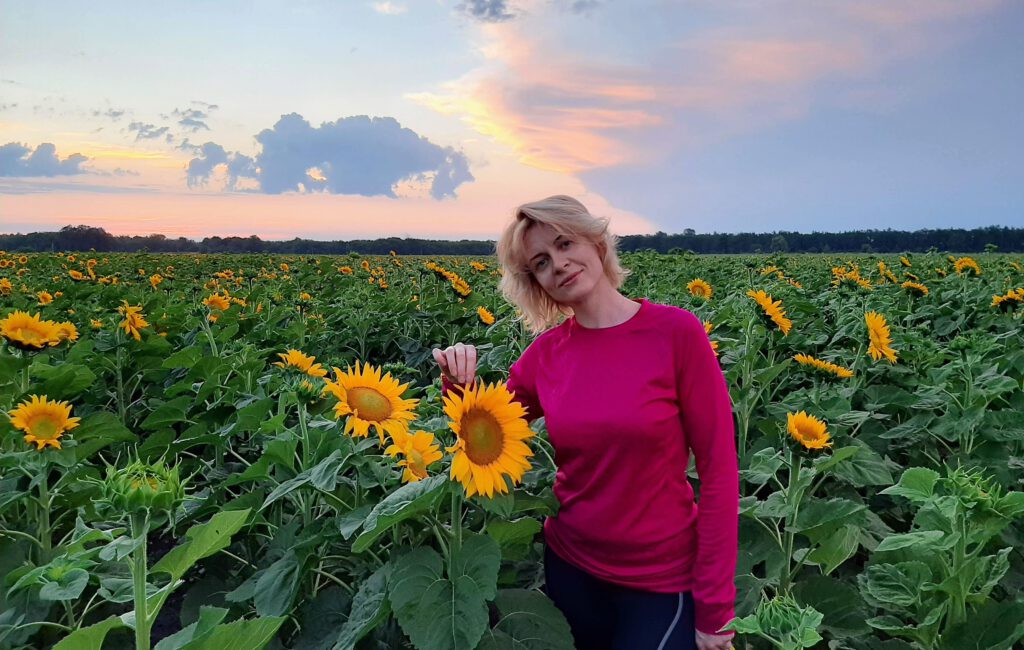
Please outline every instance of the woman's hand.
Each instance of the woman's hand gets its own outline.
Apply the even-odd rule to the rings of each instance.
[[[696,629],[695,634],[696,643],[698,650],[733,650],[732,641],[734,637],[733,632],[726,635],[718,635],[706,634]]]
[[[432,350],[433,357],[440,368],[443,375],[451,384],[460,385],[470,385],[475,378],[477,363],[477,354],[475,346],[457,343],[443,350],[436,348]]]

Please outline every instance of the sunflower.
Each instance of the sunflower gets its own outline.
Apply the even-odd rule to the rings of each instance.
[[[104,325],[102,321],[100,320],[94,319],[90,319],[90,323],[93,328],[96,329],[102,329]]]
[[[85,275],[79,271],[73,269],[69,271],[69,275],[72,279],[76,281],[80,281],[85,280]]]
[[[57,346],[62,340],[60,331],[56,324],[48,320],[42,320],[39,313],[30,316],[27,312],[15,311],[0,322],[0,333],[9,343],[23,350],[39,350],[49,346]]]
[[[338,270],[341,274],[346,275],[352,275],[353,271],[351,267],[347,266],[343,266],[338,268]]]
[[[53,299],[53,295],[45,291],[41,291],[36,293],[39,300],[38,305],[43,306],[52,303]]]
[[[709,337],[714,327],[714,325],[709,321],[702,321],[704,328],[705,332]],[[709,339],[710,343],[713,351],[717,359],[718,356],[718,351],[719,345],[717,341],[711,340]]]
[[[56,323],[56,324],[61,340],[68,340],[72,342],[77,341],[79,337],[79,333],[76,326],[70,321]]]
[[[712,297],[713,291],[711,285],[702,279],[696,278],[687,284],[687,288],[692,296],[701,298],[708,300]]]
[[[442,454],[433,434],[425,431],[417,431],[409,434],[401,434],[392,437],[395,442],[384,450],[385,455],[394,456],[402,455],[403,459],[396,464],[400,467],[404,467],[402,478],[403,483],[415,482],[428,477],[427,467],[442,458]]]
[[[909,268],[913,266],[912,265],[908,258],[902,255],[899,259],[902,266]]]
[[[791,436],[807,449],[821,449],[833,446],[827,431],[826,423],[812,415],[808,415],[804,410],[799,413],[787,413],[787,430]]]
[[[477,312],[478,316],[482,323],[489,325],[493,325],[495,321],[495,316],[484,307],[481,306],[477,308]]]
[[[0,278],[0,295],[8,296],[13,290],[13,286],[8,278]]]
[[[1008,291],[1005,295],[994,295],[992,301],[991,306],[1000,308],[1003,312],[1014,310],[1024,302],[1024,288],[1019,288]]]
[[[901,283],[901,287],[913,295],[920,297],[927,296],[929,293],[928,287],[918,282],[909,281]]]
[[[141,336],[140,331],[148,327],[149,323],[144,318],[141,313],[143,307],[139,306],[131,306],[126,300],[122,300],[122,304],[118,309],[119,313],[124,316],[124,320],[120,323],[119,327],[124,329],[126,334],[133,336],[136,341],[141,341]]]
[[[354,370],[342,371],[334,366],[336,381],[326,380],[324,391],[333,394],[338,400],[335,410],[336,420],[348,415],[344,431],[356,437],[367,437],[371,426],[376,430],[383,446],[386,432],[394,438],[408,432],[408,424],[417,416],[413,411],[420,400],[400,398],[409,384],[401,384],[388,373],[381,377],[381,370],[366,363],[361,367],[357,360]]]
[[[327,375],[327,371],[321,367],[321,364],[314,364],[315,357],[306,355],[299,350],[289,349],[287,353],[277,353],[282,360],[281,362],[274,362],[273,365],[285,369],[294,368],[312,377],[323,377]]]
[[[818,359],[810,355],[800,353],[795,355],[793,359],[802,365],[816,368],[830,374],[840,378],[849,378],[854,376],[854,372],[851,370],[833,363]]]
[[[785,311],[781,308],[782,304],[780,300],[773,301],[771,296],[762,290],[757,291],[749,290],[746,295],[753,299],[762,309],[766,320],[773,324],[787,336],[792,326],[792,321],[785,317]]]
[[[975,277],[979,276],[983,273],[976,261],[969,257],[962,257],[954,260],[954,269],[959,274],[963,274],[969,271]]]
[[[892,364],[896,363],[897,355],[896,351],[890,346],[892,342],[889,328],[886,323],[884,316],[876,312],[872,311],[865,314],[865,320],[869,331],[870,343],[868,353],[873,360],[877,361],[884,357]]]
[[[149,281],[153,289],[156,289],[159,284],[165,280],[161,274],[157,273],[150,276]]]
[[[458,436],[456,443],[445,450],[454,453],[450,476],[462,483],[471,498],[475,493],[491,497],[496,493],[508,493],[508,487],[504,478],[507,474],[515,485],[520,482],[524,473],[531,468],[527,457],[534,455],[525,442],[534,435],[524,418],[527,409],[515,401],[504,383],[467,387],[460,396],[450,391],[444,398],[444,412],[451,420],[450,427]]]
[[[25,432],[24,439],[26,443],[35,443],[39,452],[48,445],[60,449],[61,445],[59,439],[63,433],[79,426],[80,417],[70,417],[71,407],[67,402],[48,401],[46,396],[31,395],[29,400],[23,402],[8,413],[12,426]]]
[[[230,301],[224,296],[214,293],[203,300],[203,304],[210,308],[212,310],[225,311],[230,308]]]

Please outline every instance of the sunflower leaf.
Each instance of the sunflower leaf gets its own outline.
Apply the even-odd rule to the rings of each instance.
[[[394,491],[377,504],[365,519],[363,526],[364,531],[355,541],[352,547],[353,551],[358,553],[365,550],[382,534],[400,522],[421,513],[432,509],[447,483],[447,478],[443,475],[436,475],[427,479],[406,484]]]

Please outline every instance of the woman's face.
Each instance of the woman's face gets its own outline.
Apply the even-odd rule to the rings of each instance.
[[[596,247],[588,241],[571,235],[563,235],[547,224],[535,224],[526,231],[524,241],[526,253],[527,267],[537,282],[556,303],[570,305],[580,302],[605,277],[601,257]]]

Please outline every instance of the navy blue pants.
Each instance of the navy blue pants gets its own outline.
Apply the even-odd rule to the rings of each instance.
[[[656,593],[637,590],[605,582],[570,564],[545,545],[544,568],[547,594],[568,620],[578,650],[695,650],[694,606],[691,593]]]

